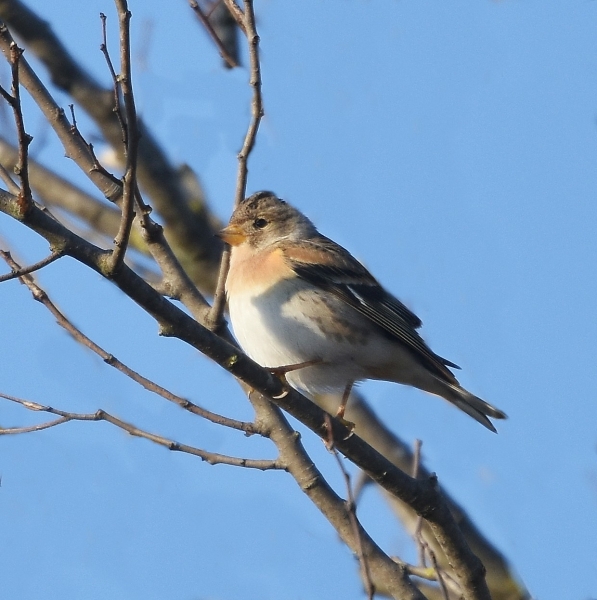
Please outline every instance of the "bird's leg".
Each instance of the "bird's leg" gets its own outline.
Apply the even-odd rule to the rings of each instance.
[[[335,416],[349,431],[348,435],[343,439],[348,439],[353,435],[353,431],[355,427],[355,424],[343,418],[349,396],[354,383],[354,381],[347,383],[343,393],[340,405]],[[327,433],[327,436],[323,438],[324,443],[328,451],[333,451],[335,443],[333,430],[333,426],[331,420],[330,415],[326,412],[324,416],[325,422],[325,429]]]
[[[289,384],[286,377],[287,373],[304,368],[323,362],[321,359],[314,359],[312,360],[306,361],[299,363],[277,367],[267,367],[267,369],[273,376],[278,378],[284,387],[285,390],[284,395],[288,394],[289,388]]]
[[[322,363],[323,361],[320,359],[313,359],[311,360],[293,364],[276,367],[268,367],[270,373],[284,381],[287,373],[305,368],[313,365]]]
[[[336,418],[341,419],[339,420],[344,421],[344,415],[347,403],[350,396],[351,391],[355,381],[350,381],[346,386],[343,393],[340,405],[338,409],[336,414]]]
[[[350,434],[351,436],[356,424],[344,418],[345,409],[353,386],[355,381],[350,381],[346,386],[343,393],[340,405],[335,415],[338,420],[351,432]]]

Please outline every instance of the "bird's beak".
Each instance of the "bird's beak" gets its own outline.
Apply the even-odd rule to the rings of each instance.
[[[243,232],[239,226],[231,224],[224,228],[216,235],[224,241],[232,246],[238,245],[245,241],[247,236]]]

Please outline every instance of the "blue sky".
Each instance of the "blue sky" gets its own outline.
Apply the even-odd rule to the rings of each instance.
[[[308,1],[296,3],[269,0],[256,3],[262,45],[265,116],[250,166],[248,190],[270,189],[300,207],[328,235],[347,247],[424,320],[423,334],[435,351],[461,365],[462,384],[510,414],[495,436],[440,400],[393,384],[367,383],[361,387],[376,411],[408,442],[422,438],[425,463],[511,561],[535,598],[597,598],[597,276],[597,202],[597,5],[587,1]],[[191,457],[172,454],[100,423],[77,423],[36,434],[0,438],[0,559],[7,598],[186,598],[190,599],[362,597],[354,559],[288,475],[209,466]],[[238,152],[249,114],[247,72],[221,70],[218,57],[184,2],[147,2],[131,2],[135,40],[149,19],[153,25],[146,68],[133,73],[139,111],[175,162],[188,162],[200,175],[213,210],[226,221],[232,204]],[[219,452],[256,457],[273,456],[273,449],[263,441],[219,430],[142,391],[71,340],[17,282],[0,284],[2,353],[0,391],[80,413],[103,408],[148,429]],[[216,411],[247,420],[253,415],[245,397],[225,373],[182,343],[158,337],[156,324],[109,284],[68,258],[44,270],[38,278],[60,307],[96,342],[155,381]],[[117,23],[109,0],[29,2],[67,41],[67,46],[106,86],[109,81],[101,53],[99,11],[107,13],[112,29]],[[364,523],[386,551],[412,559],[410,545],[375,492],[368,490],[359,511]],[[91,190],[32,108],[26,115],[33,156]],[[0,215],[0,233],[26,261],[44,257],[47,244]],[[339,472],[317,438],[304,431],[304,442],[338,491],[344,490]],[[0,425],[29,424],[36,416],[1,403]],[[81,130],[90,136],[96,129],[80,114]]]

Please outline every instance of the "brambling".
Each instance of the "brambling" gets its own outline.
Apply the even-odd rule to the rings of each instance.
[[[488,417],[500,419],[507,418],[504,413],[464,389],[449,369],[460,367],[434,353],[417,333],[422,321],[399,300],[385,290],[360,262],[342,247],[319,233],[311,221],[294,207],[266,190],[250,196],[237,207],[220,237],[231,246],[231,260],[226,286],[231,323],[239,343],[248,356],[273,372],[284,373],[289,384],[312,398],[315,393],[344,392],[337,416],[342,417],[353,383],[368,379],[386,380],[415,387],[448,400],[489,429],[496,431]]]

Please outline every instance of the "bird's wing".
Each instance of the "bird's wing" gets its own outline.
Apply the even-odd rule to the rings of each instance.
[[[453,381],[455,376],[445,367],[460,368],[453,363],[436,355],[427,345],[416,331],[422,324],[421,320],[400,301],[385,290],[361,263],[354,259],[350,253],[334,242],[321,235],[316,238],[294,242],[285,241],[283,253],[287,262],[297,276],[314,285],[331,292],[381,328],[387,336],[405,345],[425,362],[431,369],[444,378]]]

